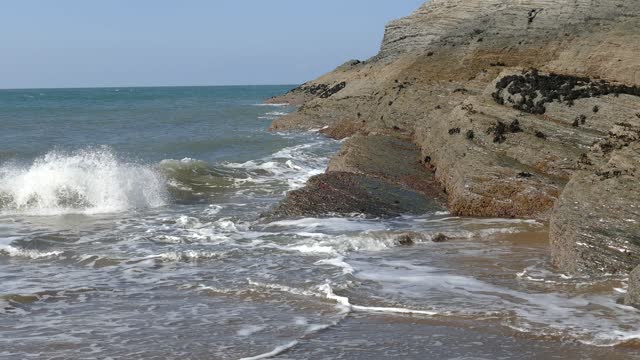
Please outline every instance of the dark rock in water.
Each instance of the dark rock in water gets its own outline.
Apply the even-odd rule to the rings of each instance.
[[[444,242],[450,239],[445,235],[441,233],[439,233],[433,237],[432,240],[432,241],[437,243]]]
[[[405,246],[409,246],[414,245],[415,242],[413,238],[413,234],[408,233],[405,233],[398,235],[395,240],[395,241],[398,245]]]
[[[272,218],[315,216],[327,216],[361,214],[372,217],[392,217],[404,214],[420,214],[442,208],[437,202],[414,190],[407,189],[384,180],[364,175],[345,172],[330,172],[312,177],[304,188],[292,191],[288,195],[276,208],[265,216]]]
[[[266,216],[273,218],[307,216],[324,216],[362,214],[372,217],[390,217],[406,214],[421,214],[431,211],[444,209],[444,196],[430,171],[420,164],[420,151],[415,145],[403,139],[384,135],[365,135],[357,134],[345,141],[342,151],[331,160],[326,173],[311,178],[303,188],[290,192],[284,200]]]
[[[625,297],[624,302],[625,304],[630,305],[636,307],[640,309],[640,266],[638,266],[630,273],[629,278],[629,282],[628,291]]]

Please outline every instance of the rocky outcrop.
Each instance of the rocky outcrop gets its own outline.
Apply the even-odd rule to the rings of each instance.
[[[553,260],[559,267],[568,272],[593,273],[608,273],[629,272],[640,263],[640,118],[635,125],[622,123],[613,127],[608,138],[597,143],[581,160],[586,169],[577,172],[565,188],[556,206],[551,222],[550,230]]]
[[[551,245],[554,262],[568,272],[605,273],[626,272],[640,263],[638,235],[639,212],[636,131],[640,115],[640,3],[617,0],[431,0],[410,16],[388,24],[380,53],[365,62],[350,62],[272,102],[284,101],[296,95],[302,104],[297,112],[274,121],[272,129],[299,129],[322,128],[323,133],[336,138],[353,137],[331,163],[328,174],[339,172],[371,177],[430,196],[430,190],[417,189],[406,176],[393,176],[394,171],[381,171],[364,159],[386,158],[390,141],[383,142],[379,149],[366,143],[374,144],[381,139],[400,139],[416,145],[422,168],[431,172],[426,178],[444,191],[450,212],[460,215],[538,218],[551,221]]]
[[[434,201],[418,192],[398,186],[374,177],[342,172],[329,172],[311,178],[304,188],[290,192],[285,200],[278,205],[267,217],[272,218],[318,216],[359,216],[363,214],[372,217],[391,217],[406,214],[421,214],[441,209]]]
[[[311,178],[304,188],[290,192],[284,201],[265,216],[269,218],[296,217],[308,216],[363,215],[375,217],[388,217],[406,214],[421,214],[444,209],[443,194],[430,173],[419,161],[419,149],[414,145],[400,138],[376,135],[354,136],[346,142],[342,150],[330,163],[326,173]]]

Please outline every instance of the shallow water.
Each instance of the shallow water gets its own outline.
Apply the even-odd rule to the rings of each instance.
[[[387,220],[359,218],[288,219],[264,224],[258,217],[312,175],[320,173],[340,144],[312,133],[267,133],[269,121],[292,110],[283,106],[259,106],[264,99],[289,87],[210,87],[0,91],[0,124],[0,287],[0,357],[5,358],[178,358],[226,359],[275,357],[280,359],[493,358],[635,358],[640,334],[640,311],[615,303],[626,290],[625,277],[579,278],[557,273],[549,264],[545,224],[525,220],[457,218],[443,212]],[[409,231],[419,234],[413,247],[397,244],[394,236]],[[430,239],[441,232],[451,240],[436,244]]]

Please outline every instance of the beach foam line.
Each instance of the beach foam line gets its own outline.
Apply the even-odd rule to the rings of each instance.
[[[327,259],[323,259],[318,261],[313,264],[316,265],[327,265],[334,266],[340,268],[342,268],[343,272],[343,274],[352,274],[356,271],[355,270],[352,266],[345,261],[343,256],[336,256],[338,257]]]
[[[259,103],[257,104],[253,104],[253,106],[257,106],[261,107],[265,106],[266,107],[286,107],[291,105],[288,103]]]
[[[254,356],[250,357],[245,357],[238,360],[252,360],[265,359],[273,357],[281,354],[286,351],[287,351],[292,348],[299,343],[295,340],[284,345],[279,346],[273,349],[272,351]]]
[[[0,254],[5,254],[11,257],[19,257],[35,259],[45,258],[50,257],[54,257],[62,254],[62,251],[58,251],[42,252],[37,250],[27,249],[23,249],[19,248],[9,245],[2,245],[0,248]]]
[[[313,292],[292,288],[288,286],[277,284],[270,284],[257,282],[247,278],[247,281],[250,285],[284,292],[296,295],[317,297],[322,295]],[[290,342],[276,347],[272,350],[268,352],[250,357],[241,358],[240,360],[253,360],[270,358],[281,354],[291,349],[299,344],[299,340],[294,340]],[[349,310],[345,309],[339,314],[343,315],[341,318],[329,324],[317,325],[310,325],[299,339],[319,332],[335,326],[348,314]]]
[[[434,311],[421,310],[405,308],[391,307],[374,307],[351,304],[347,297],[336,295],[329,284],[320,285],[320,290],[324,291],[326,298],[336,301],[340,305],[354,311],[374,312],[385,313],[411,314],[416,315],[424,315],[433,316],[441,314]]]

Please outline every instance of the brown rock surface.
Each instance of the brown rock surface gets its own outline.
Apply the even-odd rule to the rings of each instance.
[[[624,299],[626,304],[640,308],[640,265],[631,272],[629,279],[629,289]]]

